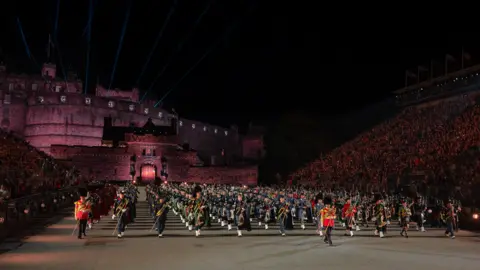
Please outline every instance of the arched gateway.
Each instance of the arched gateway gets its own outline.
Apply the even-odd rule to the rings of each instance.
[[[149,164],[143,164],[141,167],[141,173],[140,171],[141,180],[144,182],[151,182],[155,180],[157,176],[157,169],[155,165]]]

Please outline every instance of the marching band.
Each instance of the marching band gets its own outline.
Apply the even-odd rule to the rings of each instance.
[[[193,231],[196,237],[200,236],[203,228],[209,228],[212,222],[218,222],[229,231],[236,228],[238,237],[242,237],[245,231],[251,231],[253,222],[263,229],[268,230],[270,224],[277,224],[280,236],[286,236],[287,232],[297,224],[304,230],[306,222],[316,224],[318,236],[323,236],[326,244],[333,245],[331,235],[337,219],[345,230],[345,236],[353,237],[355,231],[360,231],[360,225],[368,226],[368,221],[375,222],[374,235],[384,238],[393,216],[397,217],[401,230],[400,235],[407,238],[410,221],[415,222],[418,231],[425,232],[424,224],[427,216],[432,213],[424,199],[419,197],[409,202],[409,198],[376,194],[369,196],[357,194],[314,194],[318,191],[304,189],[300,192],[291,190],[278,190],[258,187],[254,188],[231,186],[192,186],[185,184],[164,184],[159,186],[150,184],[145,187],[147,199],[153,221],[152,231],[156,229],[158,237],[162,238],[169,210],[179,217],[189,231]],[[75,219],[77,220],[78,238],[86,236],[86,228],[89,227],[110,209],[104,205],[112,204],[112,218],[118,222],[113,233],[119,238],[123,237],[128,224],[135,222],[137,201],[139,192],[137,187],[129,183],[120,190],[109,188],[82,198],[75,203]],[[448,202],[439,215],[440,222],[446,225],[445,235],[453,239],[458,228],[458,213],[460,207]],[[113,201],[112,193],[117,193],[117,197]]]

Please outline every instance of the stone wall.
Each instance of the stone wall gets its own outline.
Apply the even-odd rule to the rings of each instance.
[[[190,182],[213,183],[235,184],[256,185],[258,176],[257,167],[251,166],[238,168],[232,167],[192,167],[197,161],[195,152],[178,151],[175,147],[168,145],[155,145],[156,156],[144,156],[140,154],[145,147],[153,147],[153,145],[144,144],[146,145],[135,144],[128,147],[121,148],[56,145],[51,145],[51,154],[56,158],[76,167],[83,176],[96,178],[102,180],[124,180],[126,181],[131,179],[130,171],[131,159],[132,155],[136,155],[135,169],[136,177],[141,175],[142,166],[147,165],[152,165],[157,168],[157,176],[160,176],[161,164],[161,157],[166,157],[169,176],[169,181],[182,182]]]
[[[162,109],[148,107],[142,104],[110,99],[103,97],[87,96],[76,94],[47,92],[49,93],[35,93],[28,98],[27,105],[21,106],[16,110],[25,109],[25,113],[15,111],[15,119],[11,119],[9,123],[16,123],[16,130],[22,130],[25,137],[32,145],[46,152],[50,152],[49,145],[56,144],[94,146],[100,146],[103,132],[104,117],[112,117],[113,126],[128,126],[132,124],[136,126],[142,126],[150,117],[155,125],[162,126],[170,125],[171,121],[175,116]],[[236,130],[218,127],[195,121],[180,118],[178,141],[182,143],[189,143],[190,147],[207,156],[220,155],[223,148],[225,152],[228,156],[241,155],[240,138]]]

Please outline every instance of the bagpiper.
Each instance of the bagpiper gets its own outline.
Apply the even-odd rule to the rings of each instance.
[[[167,219],[167,215],[169,211],[170,206],[162,194],[161,196],[159,196],[158,200],[155,206],[155,221],[154,228],[156,224],[156,229],[158,233],[158,237],[160,238],[163,236],[163,232],[165,228],[165,224]]]
[[[242,230],[252,231],[251,230],[251,225],[249,217],[247,214],[248,212],[247,208],[248,209],[247,205],[244,200],[242,194],[238,194],[237,199],[237,201],[234,208],[235,208],[235,213],[238,237],[242,237]]]
[[[383,203],[383,198],[381,194],[376,194],[374,195],[375,207],[375,222],[376,226],[375,235],[379,235],[382,239],[385,235],[387,227],[387,223],[385,211],[385,207]]]
[[[207,213],[206,208],[205,202],[202,197],[202,192],[201,188],[197,186],[197,187],[194,188],[194,193],[193,191],[194,198],[192,202],[193,204],[193,215],[192,224],[194,225],[195,233],[196,237],[200,236],[202,227],[205,225]]]
[[[400,225],[402,229],[400,235],[406,238],[408,238],[408,231],[410,220],[411,215],[411,211],[407,204],[407,203],[405,200],[401,202],[401,206],[399,207],[398,218],[399,216]]]
[[[91,209],[90,205],[86,200],[85,196],[80,196],[80,199],[74,203],[75,205],[75,211],[74,215],[77,222],[78,234],[78,239],[82,239],[82,234],[85,238],[86,236],[86,232],[87,222],[89,218],[89,214],[91,213]]]
[[[356,206],[355,204],[352,204],[351,200],[348,198],[345,203],[342,210],[342,218],[345,222],[345,226],[346,230],[345,236],[351,235],[349,236],[354,237],[353,228],[355,225],[355,220],[354,218],[357,211]]]

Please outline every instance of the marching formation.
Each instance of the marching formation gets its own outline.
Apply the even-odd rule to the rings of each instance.
[[[392,223],[395,219],[401,229],[400,235],[407,238],[411,222],[415,224],[416,230],[424,232],[426,223],[432,226],[446,226],[445,235],[455,239],[455,232],[458,228],[458,213],[461,209],[458,203],[446,202],[420,197],[410,198],[380,194],[350,194],[344,191],[338,192],[327,192],[319,190],[303,188],[295,189],[277,189],[265,187],[250,188],[245,186],[190,185],[184,184],[175,184],[149,185],[145,187],[146,195],[153,224],[151,231],[155,229],[159,238],[163,236],[169,211],[180,218],[186,229],[193,231],[196,237],[200,236],[203,229],[207,229],[214,223],[218,223],[228,231],[235,230],[240,238],[246,232],[251,231],[253,227],[268,230],[275,225],[279,230],[279,235],[286,236],[288,230],[296,228],[304,230],[309,223],[315,225],[317,234],[322,237],[326,244],[332,245],[331,232],[335,229],[335,224],[341,224],[341,230],[345,230],[345,236],[353,237],[355,232],[373,225],[375,235],[381,238],[385,237],[388,226],[398,226]],[[120,188],[108,185],[81,197],[75,204],[75,218],[77,222],[74,232],[78,229],[78,239],[85,237],[87,228],[91,229],[101,216],[106,216],[111,208],[112,219],[117,221],[115,229],[112,235],[116,234],[118,238],[122,238],[129,224],[135,222],[137,201],[139,192],[137,187],[128,183],[125,187]]]
[[[74,217],[77,222],[72,233],[73,236],[77,230],[78,232],[78,239],[81,239],[86,236],[87,228],[92,229],[94,224],[100,221],[102,216],[107,216],[111,209],[113,212],[112,219],[117,220],[117,225],[114,232],[120,239],[124,234],[125,228],[129,223],[134,222],[136,215],[136,204],[138,196],[138,190],[134,185],[128,184],[121,190],[117,187],[107,184],[100,187],[96,186],[92,186],[94,190],[87,193],[86,196],[80,194],[80,199],[74,203],[75,207],[74,213]]]
[[[156,228],[159,237],[163,236],[167,214],[170,209],[179,217],[189,231],[194,231],[196,237],[201,235],[202,229],[210,227],[213,222],[217,222],[228,230],[236,230],[239,237],[246,231],[251,231],[256,224],[268,231],[270,224],[277,224],[279,228],[279,234],[285,236],[287,231],[298,225],[300,229],[304,229],[307,223],[315,224],[319,235],[324,237],[324,242],[332,246],[331,233],[335,226],[335,221],[340,222],[345,230],[345,236],[354,236],[354,232],[360,230],[360,226],[368,227],[370,222],[374,222],[375,226],[374,234],[382,238],[386,235],[388,226],[396,219],[401,229],[401,235],[408,238],[408,231],[411,222],[415,222],[417,230],[425,232],[424,225],[428,218],[430,224],[447,225],[446,235],[454,239],[454,230],[458,227],[458,218],[457,213],[461,208],[448,201],[445,206],[438,199],[433,206],[425,198],[417,197],[413,199],[383,194],[369,194],[369,195],[323,192],[319,190],[305,189],[298,190],[290,189],[277,190],[272,188],[258,187],[252,188],[237,186],[202,186],[183,184],[164,184],[160,186],[150,185],[146,187],[147,199],[154,222],[152,229]]]

